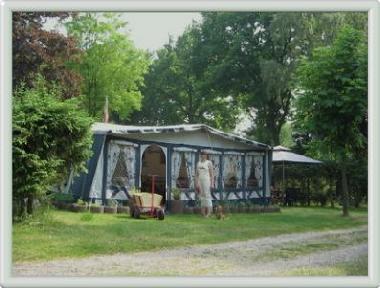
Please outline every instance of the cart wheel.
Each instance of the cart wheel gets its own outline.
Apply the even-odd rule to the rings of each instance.
[[[157,216],[158,220],[164,220],[165,215],[163,210],[162,209],[158,209],[157,212]]]
[[[134,212],[133,216],[135,219],[139,219],[140,217],[140,209],[137,207],[134,208]]]

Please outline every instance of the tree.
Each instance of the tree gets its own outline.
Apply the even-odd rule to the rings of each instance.
[[[91,153],[92,135],[90,129],[92,121],[78,106],[78,99],[74,98],[62,101],[61,87],[51,88],[42,77],[38,76],[33,88],[27,88],[22,86],[15,91],[13,97],[13,202],[14,206],[13,215],[15,219],[33,213],[33,203],[35,199],[42,199],[50,186],[66,179],[68,173],[72,168],[76,172],[84,171],[86,162]]]
[[[349,201],[347,172],[349,162],[354,161],[358,151],[366,150],[366,137],[361,131],[362,124],[365,120],[367,108],[367,47],[363,32],[346,25],[341,30],[331,47],[321,47],[313,50],[311,59],[304,59],[297,72],[299,87],[302,91],[296,101],[296,113],[295,118],[299,129],[311,134],[310,149],[317,151],[321,154],[336,161],[340,169],[342,184],[342,193],[343,215],[347,217]]]
[[[78,96],[80,91],[80,83],[81,79],[79,74],[71,70],[67,65],[67,61],[72,61],[80,56],[80,50],[76,48],[74,39],[57,32],[43,30],[47,18],[56,19],[60,22],[68,18],[70,14],[65,12],[50,13],[46,12],[41,13],[31,12],[14,12],[12,15],[12,35],[13,71],[13,88],[16,89],[23,83],[23,85],[30,88],[33,84],[37,74],[41,74],[48,82],[45,84],[52,83],[59,84],[63,90],[62,97],[66,99],[73,97]]]
[[[149,72],[145,75],[144,86],[142,89],[143,98],[141,111],[135,111],[130,121],[132,123],[137,123],[145,125],[166,125],[183,123],[184,119],[186,116],[181,109],[181,104],[179,98],[182,92],[183,85],[180,73],[180,66],[178,57],[176,53],[174,44],[170,42],[161,49],[157,51],[157,57],[153,62],[149,69]]]
[[[280,134],[279,135],[280,145],[290,148],[296,145],[296,144],[293,139],[292,134],[292,127],[290,122],[286,122],[281,128]]]
[[[205,45],[209,49],[203,49],[208,53],[209,59],[208,79],[213,88],[226,95],[240,95],[239,103],[249,114],[253,110],[254,125],[251,134],[255,139],[278,146],[280,130],[288,116],[292,97],[291,90],[291,77],[298,56],[302,52],[299,48],[303,42],[304,28],[300,13],[264,13],[260,12],[244,13],[213,13],[203,13],[202,31]]]
[[[111,112],[117,115],[120,120],[127,119],[134,110],[140,109],[141,105],[141,95],[140,88],[143,84],[143,76],[147,71],[149,64],[149,60],[148,55],[144,52],[135,48],[133,42],[125,35],[118,31],[127,24],[119,19],[119,14],[109,13],[98,14],[92,13],[84,13],[73,17],[72,21],[66,23],[68,33],[78,41],[79,45],[83,52],[83,56],[79,60],[72,63],[72,67],[78,71],[83,78],[82,92],[83,96],[83,104],[90,116],[101,119],[106,96],[109,100],[109,108]]]
[[[348,13],[286,13],[252,12],[246,13],[204,12],[201,27],[201,33],[203,58],[207,58],[208,68],[205,74],[209,87],[220,93],[221,97],[230,95],[234,97],[239,96],[236,102],[240,104],[253,119],[253,128],[248,134],[257,140],[275,145],[280,143],[279,135],[282,127],[291,116],[290,110],[294,87],[292,79],[299,60],[301,56],[309,56],[311,50],[318,46],[329,45],[335,37],[335,29],[339,30],[343,23],[356,23],[365,28],[366,14],[362,13],[352,15]]]
[[[171,41],[157,52],[157,56],[145,78],[145,86],[142,91],[144,96],[142,112],[135,113],[133,120],[142,124],[159,125],[189,123],[205,123],[221,129],[229,129],[233,128],[236,122],[238,107],[232,97],[224,96],[219,93],[210,87],[207,82],[206,76],[208,62],[202,50],[203,48],[199,24],[193,23],[179,38],[176,44]]]

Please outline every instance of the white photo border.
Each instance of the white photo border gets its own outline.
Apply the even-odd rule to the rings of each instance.
[[[380,5],[378,0],[275,0],[192,0],[165,0],[103,1],[97,0],[93,1],[83,0],[53,1],[42,0],[36,1],[0,0],[0,153],[0,285],[7,287],[380,287],[379,267],[380,253],[379,231],[380,225],[380,199],[379,170],[380,159],[379,146],[380,123],[379,56],[380,46],[379,42],[380,28]],[[369,50],[368,81],[368,131],[369,135],[368,152],[368,226],[369,230],[368,277],[229,277],[120,277],[62,278],[36,277],[32,278],[24,277],[12,277],[11,272],[12,199],[11,195],[12,187],[12,106],[11,90],[12,86],[12,11],[112,11],[135,12],[189,12],[212,11],[317,11],[321,12],[330,11],[368,11]]]

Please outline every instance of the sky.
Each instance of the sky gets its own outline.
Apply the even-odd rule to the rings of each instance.
[[[179,12],[129,12],[122,14],[122,20],[127,21],[127,32],[137,48],[148,50],[152,52],[160,48],[169,41],[169,34],[175,40],[182,34],[187,26],[191,25],[192,21],[201,21],[201,13]],[[54,29],[59,31],[65,33],[64,27],[58,25],[56,20],[52,19],[45,24],[44,26],[46,30]]]
[[[136,47],[149,50],[150,51],[157,50],[169,41],[169,35],[173,36],[175,41],[185,30],[186,26],[191,25],[193,20],[197,21],[201,21],[201,13],[169,12],[136,12],[134,13],[123,13],[122,19],[128,22],[127,28],[131,38],[135,42]]]

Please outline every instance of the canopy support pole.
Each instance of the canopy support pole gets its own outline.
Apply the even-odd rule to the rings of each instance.
[[[285,174],[284,161],[282,161],[282,188],[284,194],[285,192]]]

